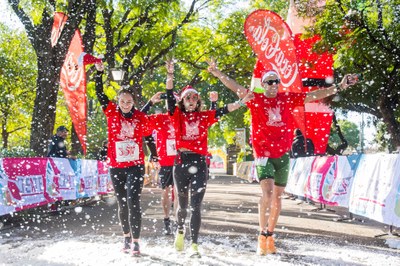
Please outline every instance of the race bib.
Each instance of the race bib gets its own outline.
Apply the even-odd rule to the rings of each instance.
[[[138,144],[131,140],[127,140],[123,141],[120,141],[116,142],[116,161],[119,162],[127,162],[139,160],[139,148]]]
[[[176,145],[175,139],[167,139],[166,144],[166,148],[167,156],[175,156],[177,154]]]
[[[266,166],[268,159],[269,158],[263,157],[261,158],[256,158],[255,161],[255,165],[258,166]]]

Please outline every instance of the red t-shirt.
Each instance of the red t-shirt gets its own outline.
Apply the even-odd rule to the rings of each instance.
[[[110,167],[117,168],[122,168],[144,164],[144,156],[142,144],[143,144],[143,137],[151,134],[153,129],[150,119],[147,115],[137,110],[134,111],[132,117],[128,118],[123,117],[123,116],[118,109],[118,105],[111,101],[110,101],[107,107],[104,111],[107,119],[108,131],[108,146],[107,157]]]
[[[157,150],[157,154],[159,159],[160,166],[173,166],[174,164],[175,157],[177,153],[176,149],[175,132],[174,127],[171,122],[168,114],[157,114],[155,115],[151,115],[151,119],[154,125],[153,137],[156,143]]]
[[[173,116],[170,117],[175,129],[176,139],[176,143],[177,149],[185,148],[199,154],[204,155],[208,155],[208,150],[207,146],[208,142],[208,128],[219,120],[215,118],[216,111],[212,110],[197,112],[190,112],[186,113],[181,111],[178,107],[176,107]]]
[[[278,93],[277,97],[273,98],[268,98],[263,94],[259,94],[255,93],[255,98],[252,100],[246,103],[250,110],[251,114],[251,138],[255,158],[267,157],[270,158],[278,158],[282,156],[290,150],[293,139],[294,121],[292,113],[295,107],[304,105],[306,94],[304,93],[291,93]]]

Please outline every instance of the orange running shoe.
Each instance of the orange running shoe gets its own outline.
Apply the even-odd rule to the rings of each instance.
[[[267,238],[266,236],[266,253],[269,254],[275,254],[276,252],[276,248],[274,242],[274,238],[272,236],[268,236]]]
[[[263,235],[259,235],[258,238],[257,255],[266,255],[267,253],[267,237]]]

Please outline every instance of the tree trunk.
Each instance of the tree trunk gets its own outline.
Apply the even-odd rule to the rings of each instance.
[[[71,134],[71,151],[72,155],[84,154],[83,153],[83,151],[82,146],[80,142],[74,126],[72,123]]]
[[[53,65],[53,60],[51,60],[51,56],[46,57],[44,56],[38,56],[38,73],[36,93],[34,104],[35,107],[33,111],[31,125],[30,148],[37,156],[45,156],[47,153],[49,141],[53,133],[56,112],[57,94],[59,87],[59,82],[60,68]]]
[[[393,107],[393,103],[391,99],[384,94],[381,98],[379,102],[379,109],[382,116],[383,120],[386,125],[389,132],[391,136],[390,140],[391,140],[392,147],[395,149],[400,146],[400,126],[399,122],[397,122],[396,118],[395,113],[394,113],[396,109]]]
[[[7,120],[6,118],[2,125],[2,135],[3,149],[7,149],[8,147],[8,141],[9,133],[7,132],[7,128],[6,123],[7,125]]]

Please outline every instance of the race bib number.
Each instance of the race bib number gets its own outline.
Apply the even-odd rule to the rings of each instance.
[[[116,142],[116,161],[119,162],[127,162],[139,160],[139,148],[138,144],[131,140],[128,140],[124,141],[120,141]]]
[[[269,158],[264,157],[262,158],[256,158],[255,161],[255,165],[258,166],[266,166],[268,159]]]
[[[176,145],[175,139],[167,139],[166,144],[166,148],[167,156],[175,156],[177,154]]]

